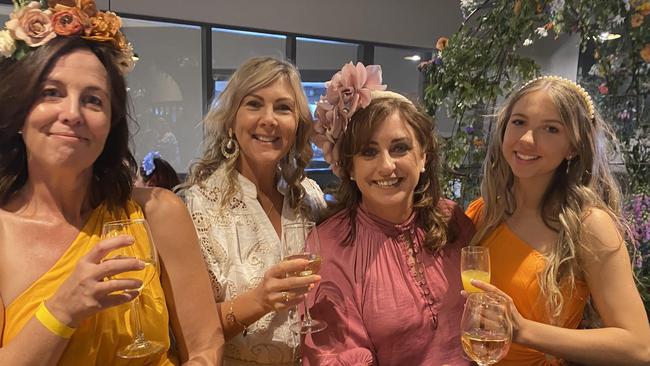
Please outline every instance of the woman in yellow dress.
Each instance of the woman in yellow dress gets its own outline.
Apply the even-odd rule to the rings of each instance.
[[[132,53],[119,28],[119,18],[111,13],[97,12],[91,0],[67,6],[50,0],[50,9],[38,2],[18,3],[0,43],[0,208],[0,365],[7,365],[215,365],[221,362],[223,338],[193,225],[182,201],[170,192],[159,189],[133,189],[129,169],[136,164],[128,148],[129,132],[127,119],[125,74],[129,69]],[[117,350],[131,343],[129,302],[137,296],[141,281],[133,279],[115,279],[113,275],[144,268],[144,263],[134,258],[103,259],[114,249],[131,245],[135,254],[147,252],[153,243],[136,242],[129,236],[100,240],[103,223],[128,218],[146,218],[150,225],[161,264],[159,274],[140,293],[142,329],[148,339],[162,343],[165,352],[130,360],[118,358]],[[177,345],[177,351],[170,351],[170,327]]]
[[[497,126],[491,139],[484,167],[481,198],[470,205],[467,213],[475,222],[478,231],[472,243],[489,247],[491,260],[491,284],[472,281],[479,288],[500,293],[510,299],[513,324],[513,344],[508,354],[498,365],[559,365],[566,361],[592,365],[650,365],[650,329],[645,311],[633,279],[630,260],[624,240],[625,225],[621,218],[620,191],[609,169],[608,150],[609,129],[595,110],[591,97],[580,86],[569,80],[551,75],[533,80],[511,96],[497,116]],[[597,329],[577,329],[589,297],[602,321],[602,326]]]

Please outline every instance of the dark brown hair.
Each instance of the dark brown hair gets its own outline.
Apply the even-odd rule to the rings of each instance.
[[[94,207],[105,200],[111,208],[123,205],[130,196],[132,189],[130,170],[136,164],[128,146],[130,136],[127,119],[127,95],[125,78],[120,74],[116,61],[118,51],[109,44],[89,41],[76,37],[56,37],[44,45],[34,50],[20,60],[5,58],[0,60],[0,99],[2,103],[0,110],[0,205],[6,204],[14,194],[24,186],[28,178],[26,147],[19,133],[30,110],[38,98],[41,84],[47,76],[58,59],[76,50],[85,49],[94,53],[106,69],[109,82],[111,106],[111,127],[103,150],[93,165],[93,180],[90,187],[91,203]]]
[[[152,186],[164,188],[173,191],[175,187],[181,183],[177,173],[171,165],[164,159],[155,157],[153,161],[155,168],[151,174],[147,175],[143,166],[140,166],[139,170],[139,174],[143,181],[149,185],[147,186]]]
[[[441,197],[441,190],[439,182],[439,146],[435,137],[434,124],[431,117],[422,112],[409,102],[395,98],[378,98],[372,100],[368,107],[359,110],[352,116],[347,129],[341,137],[340,157],[341,171],[341,182],[334,193],[335,202],[331,210],[335,212],[345,209],[350,210],[351,220],[351,228],[345,244],[351,243],[354,239],[356,209],[361,201],[361,193],[355,182],[350,180],[350,172],[353,166],[353,157],[364,149],[368,144],[372,135],[381,123],[393,114],[397,112],[412,130],[426,156],[425,170],[421,175],[414,193],[414,207],[425,232],[425,248],[430,252],[435,253],[455,237],[456,227],[448,227],[447,223],[450,213],[446,212],[439,204]]]

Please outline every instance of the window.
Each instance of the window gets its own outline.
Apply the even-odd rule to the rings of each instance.
[[[251,57],[260,56],[271,56],[281,59],[285,59],[286,40],[286,36],[253,32],[233,30],[217,28],[212,28],[212,62],[213,78],[215,82],[214,97],[218,96],[224,89],[228,79],[241,64]]]
[[[147,152],[155,150],[179,172],[186,172],[189,161],[200,155],[199,147],[202,139],[202,131],[199,123],[202,117],[201,60],[200,27],[122,18],[124,25],[123,31],[128,39],[133,44],[135,52],[139,59],[133,72],[128,75],[127,81],[134,108],[134,118],[139,126],[134,131],[134,153],[139,163]]]
[[[420,50],[414,50],[383,47],[376,46],[374,49],[374,63],[382,66],[383,83],[388,85],[388,89],[399,93],[414,101],[421,101],[422,97],[423,83],[423,76],[417,68],[420,59],[424,60],[429,58],[430,56]]]

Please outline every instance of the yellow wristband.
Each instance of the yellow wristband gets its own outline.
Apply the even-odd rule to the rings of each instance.
[[[66,339],[70,338],[76,329],[68,326],[57,319],[47,308],[43,302],[41,302],[35,313],[35,317],[39,320],[41,324],[45,327],[51,332],[56,335]]]

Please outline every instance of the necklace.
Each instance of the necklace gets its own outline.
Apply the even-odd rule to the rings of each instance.
[[[266,215],[270,220],[270,213],[275,206],[272,200],[269,198],[265,196],[268,201],[270,202],[270,206],[266,209],[265,210],[261,199],[263,195],[258,192],[257,194],[258,198],[258,202],[259,202]]]

